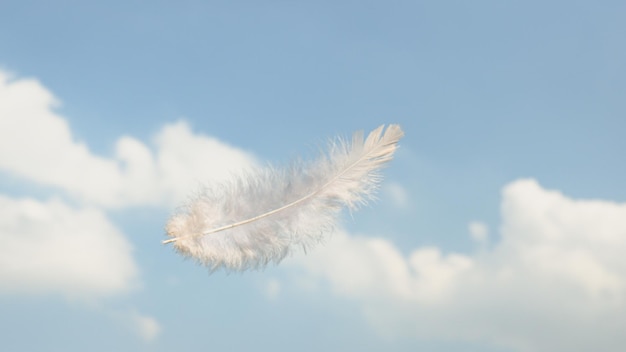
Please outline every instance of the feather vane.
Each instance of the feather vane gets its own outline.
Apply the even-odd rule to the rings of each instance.
[[[167,235],[172,237],[162,243],[172,243],[177,251],[202,263],[213,271],[222,268],[233,271],[261,268],[272,262],[278,263],[296,248],[306,249],[324,239],[324,235],[334,227],[338,215],[344,207],[353,210],[373,199],[381,180],[380,169],[391,160],[403,133],[399,125],[389,125],[385,131],[383,124],[370,133],[365,140],[362,132],[355,133],[350,142],[338,138],[332,142],[328,152],[313,162],[294,162],[287,169],[266,168],[254,170],[237,177],[227,183],[206,186],[193,198],[171,217],[166,226]]]

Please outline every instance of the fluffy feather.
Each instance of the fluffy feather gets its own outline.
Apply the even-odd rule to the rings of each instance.
[[[232,182],[206,187],[172,216],[165,229],[170,238],[163,243],[172,243],[177,251],[186,256],[194,258],[211,269],[243,270],[263,267],[272,261],[278,263],[295,248],[307,248],[323,239],[323,235],[331,230],[342,208],[354,210],[372,198],[381,180],[380,170],[393,156],[403,132],[398,125],[391,125],[385,130],[383,125],[371,132],[364,141],[362,132],[354,133],[351,143],[340,138],[330,144],[329,152],[315,161],[307,163],[295,163],[286,169],[265,168],[253,171],[236,178]]]

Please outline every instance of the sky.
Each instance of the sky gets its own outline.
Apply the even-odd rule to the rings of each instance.
[[[110,1],[106,2],[5,0],[0,3],[0,347],[4,351],[347,351],[525,352],[626,351],[626,164],[622,153],[626,148],[626,4],[620,1],[292,1]],[[314,159],[329,140],[395,122],[406,132],[393,161],[386,168],[377,201],[351,214],[346,212],[320,245],[260,270],[239,273],[213,272],[162,244],[168,217],[202,185],[225,181],[254,166],[287,166],[292,159]]]

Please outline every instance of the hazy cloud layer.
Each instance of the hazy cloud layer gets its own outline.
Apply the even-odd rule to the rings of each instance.
[[[44,185],[57,187],[86,203],[107,207],[121,207],[135,205],[175,204],[186,197],[199,183],[227,178],[231,172],[238,172],[254,164],[253,156],[210,137],[194,134],[186,123],[182,121],[167,125],[155,136],[152,148],[134,138],[126,136],[119,138],[115,146],[115,155],[108,157],[94,155],[85,143],[75,140],[66,120],[53,111],[60,104],[53,94],[34,79],[23,79],[11,80],[7,73],[0,71],[0,169],[22,178]]]
[[[573,200],[556,191],[545,190],[533,180],[519,180],[508,185],[503,189],[501,236],[490,250],[482,250],[473,255],[446,253],[437,247],[417,248],[407,259],[387,240],[380,238],[367,238],[338,233],[327,246],[292,261],[305,277],[299,279],[304,287],[318,287],[326,281],[337,295],[361,302],[365,315],[381,334],[418,336],[423,338],[460,339],[482,341],[526,352],[616,351],[626,349],[626,338],[622,330],[626,323],[626,236],[626,204],[597,200]]]

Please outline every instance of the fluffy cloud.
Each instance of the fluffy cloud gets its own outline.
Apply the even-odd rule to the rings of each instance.
[[[0,170],[30,181],[62,190],[79,201],[79,208],[71,208],[59,200],[44,202],[26,199],[16,200],[0,196],[0,236],[4,243],[0,250],[0,284],[5,290],[78,292],[112,293],[126,290],[137,274],[129,244],[99,209],[137,205],[174,205],[186,197],[201,182],[223,179],[254,164],[252,156],[210,137],[194,134],[186,123],[182,121],[167,125],[153,138],[153,149],[132,137],[124,136],[117,141],[114,155],[108,158],[94,155],[84,143],[75,140],[66,119],[54,112],[59,103],[52,93],[34,79],[13,79],[0,69]]]
[[[101,296],[126,292],[136,285],[138,270],[132,257],[131,245],[100,211],[93,209],[73,209],[56,200],[41,202],[30,199],[14,200],[0,195],[0,276],[0,290],[9,293],[58,293],[71,297]]]
[[[229,179],[232,174],[241,173],[255,164],[254,158],[248,153],[227,145],[222,142],[210,137],[192,133],[190,128],[183,120],[172,124],[165,125],[153,140],[157,150],[152,154],[146,146],[130,137],[122,137],[117,144],[117,160],[122,161],[126,167],[122,174],[122,184],[117,190],[119,205],[144,203],[161,204],[176,204],[189,196],[189,192],[202,183]]]
[[[65,118],[54,112],[60,104],[51,92],[34,79],[13,79],[0,69],[0,171],[28,181],[63,191],[65,202],[59,197],[45,202],[28,198],[15,199],[0,195],[0,294],[58,294],[73,298],[92,298],[124,293],[139,285],[139,271],[133,258],[131,245],[105,215],[104,209],[146,205],[175,205],[188,196],[201,182],[218,181],[254,165],[255,161],[250,154],[209,137],[193,133],[188,125],[182,121],[166,125],[156,134],[149,145],[129,136],[118,138],[113,156],[98,156],[91,152],[86,144],[75,139]],[[147,341],[154,340],[161,330],[155,318],[132,312],[120,314],[119,320]],[[66,200],[71,200],[75,206],[67,206]]]
[[[58,187],[86,203],[108,207],[120,207],[132,205],[157,204],[172,205],[183,199],[200,182],[223,179],[233,172],[239,172],[255,163],[253,157],[249,154],[227,145],[213,138],[192,133],[188,125],[182,121],[165,126],[154,138],[154,150],[132,137],[122,137],[116,143],[114,156],[108,158],[94,155],[84,143],[75,140],[65,119],[53,111],[59,104],[58,100],[36,80],[28,79],[11,80],[8,74],[0,71],[0,169],[15,175],[43,185]]]
[[[556,191],[545,190],[533,180],[518,180],[503,189],[501,239],[492,249],[473,255],[446,253],[435,247],[418,248],[405,258],[389,241],[377,238],[352,237],[339,232],[326,248],[290,261],[302,272],[305,287],[314,287],[326,282],[336,294],[361,302],[366,318],[384,335],[401,334],[426,338],[464,339],[484,342],[524,352],[588,351],[592,350],[615,351],[626,349],[626,338],[622,330],[626,323],[626,236],[626,205],[601,200],[573,200]]]

